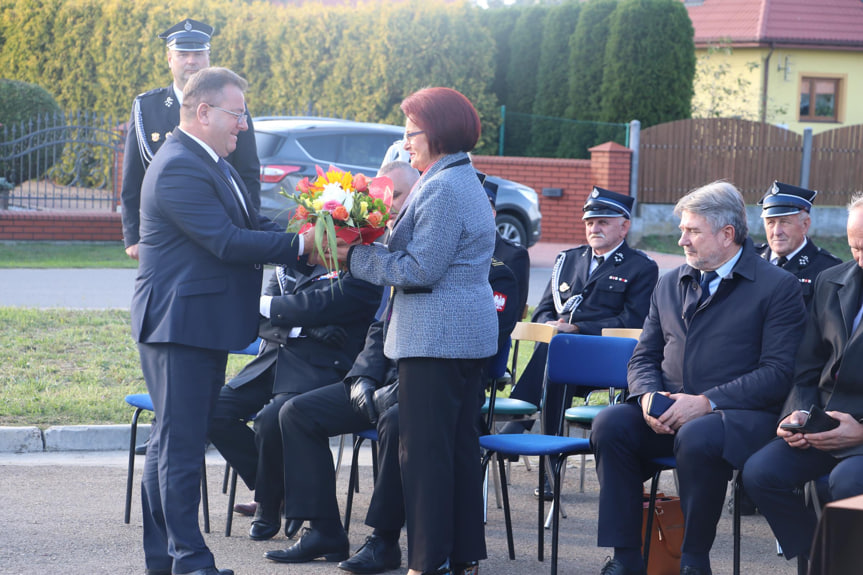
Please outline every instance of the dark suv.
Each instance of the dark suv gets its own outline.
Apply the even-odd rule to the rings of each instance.
[[[313,117],[259,117],[254,119],[257,149],[261,165],[261,208],[264,215],[286,225],[293,212],[294,202],[280,194],[281,189],[293,194],[299,179],[315,176],[315,165],[325,168],[330,164],[347,171],[374,176],[381,164],[389,147],[403,136],[404,128],[392,125],[356,122],[338,119]],[[508,239],[529,247],[539,240],[541,217],[537,195],[533,189],[511,181],[489,176],[488,180],[498,185],[497,208],[497,224],[499,232]]]

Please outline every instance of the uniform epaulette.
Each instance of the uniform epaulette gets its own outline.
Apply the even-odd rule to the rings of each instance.
[[[492,258],[491,265],[494,266],[505,266],[505,264],[504,262],[493,257]]]
[[[649,261],[654,261],[652,257],[644,251],[639,249],[632,248],[633,252],[642,256],[645,258]]]
[[[159,95],[167,91],[169,89],[166,87],[160,87],[141,93],[136,96],[136,99],[143,99]]]

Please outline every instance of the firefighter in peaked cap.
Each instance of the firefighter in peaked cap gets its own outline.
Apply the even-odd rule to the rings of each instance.
[[[560,252],[553,266],[551,279],[530,321],[556,325],[561,333],[580,333],[588,335],[601,335],[602,328],[641,328],[650,306],[650,298],[658,277],[658,265],[642,251],[631,248],[625,239],[630,227],[634,199],[629,196],[594,186],[583,208],[583,217],[588,243]],[[547,346],[539,344],[512,393],[512,397],[539,404],[541,393]],[[561,405],[568,404],[562,390],[548,389],[544,414],[549,429],[554,429]],[[505,426],[506,432],[515,432],[524,427],[519,421]]]
[[[157,36],[166,42],[167,60],[173,79],[171,85],[146,92],[137,96],[134,101],[126,137],[121,198],[124,242],[127,254],[136,260],[140,218],[139,213],[141,184],[144,174],[153,157],[168,136],[178,126],[183,89],[190,76],[199,70],[210,66],[210,40],[215,28],[197,20],[185,19]],[[226,158],[241,176],[256,208],[260,208],[260,167],[257,152],[253,125],[247,109],[248,130],[239,132],[236,150]]]
[[[769,190],[757,204],[762,207],[762,216],[768,243],[755,245],[755,249],[761,257],[793,274],[799,279],[807,308],[812,298],[815,278],[823,270],[842,262],[826,250],[817,246],[807,235],[811,222],[810,213],[817,191],[807,189],[775,181]]]

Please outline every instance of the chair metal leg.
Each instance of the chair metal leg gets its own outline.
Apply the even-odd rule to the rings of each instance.
[[[553,484],[553,497],[551,514],[553,514],[552,528],[551,559],[551,575],[557,575],[560,519],[560,514],[555,511],[560,508],[560,489],[562,481],[562,470],[565,469],[566,461],[566,457],[562,457],[553,465],[555,472],[555,476],[556,480]]]
[[[231,470],[230,463],[226,461],[225,466],[224,474],[222,484],[222,493],[227,495],[227,491],[229,480]]]
[[[130,524],[130,516],[133,478],[134,474],[136,440],[138,419],[142,409],[137,407],[132,418],[130,432],[130,442],[128,462],[125,505],[124,516],[124,524]]]
[[[236,469],[231,469],[230,476],[230,489],[228,495],[228,503],[227,516],[225,530],[225,536],[230,537],[232,529],[233,509],[235,501],[237,480],[237,473]]]
[[[539,479],[538,483],[540,496],[538,498],[538,522],[537,526],[538,534],[538,550],[537,557],[540,562],[544,561],[544,499],[545,471],[546,469],[544,456],[540,456],[538,467],[539,471],[538,475]]]
[[[335,466],[335,479],[337,483],[340,470],[343,454],[345,442],[345,436],[344,434],[340,436],[339,444]]]
[[[544,529],[550,529],[551,527],[553,514],[559,509],[559,513],[562,518],[566,518],[567,515],[561,502],[559,500],[555,506],[553,503],[544,523]],[[552,487],[552,491],[554,488],[553,482],[556,481],[556,474],[550,461],[546,461],[546,468],[549,479],[550,477],[549,483]],[[565,473],[565,468],[559,472],[561,482]]]
[[[646,569],[649,564],[649,554],[656,500],[660,475],[662,470],[661,469],[654,474],[651,483],[651,487],[646,525],[645,537],[643,547],[643,560]]]
[[[506,472],[506,468],[503,457],[497,458],[500,477],[501,491],[502,496],[506,530],[507,534],[507,541],[509,556],[511,560],[515,559],[513,536],[509,502]]]
[[[741,529],[741,517],[740,502],[742,487],[742,478],[739,470],[735,470],[733,480],[733,575],[740,575],[740,567],[741,553],[740,549]]]
[[[354,491],[358,489],[358,465],[359,451],[364,438],[357,435],[354,443],[349,478],[347,498],[345,510],[344,528],[347,535],[349,532]]]
[[[492,474],[495,490],[495,499],[497,508],[499,509],[502,507],[501,492],[500,479],[499,475]],[[498,454],[493,454],[493,458],[497,459],[500,457]],[[509,465],[507,465],[508,473],[511,468]]]
[[[210,533],[209,505],[208,496],[206,466],[206,458],[202,466],[201,487],[201,493],[203,510],[204,520],[204,533]]]

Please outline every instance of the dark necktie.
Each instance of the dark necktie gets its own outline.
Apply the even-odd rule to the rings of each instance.
[[[788,260],[786,256],[780,256],[777,260],[776,265],[781,268],[782,267],[786,264]]]
[[[701,295],[699,301],[699,306],[708,298],[710,294],[709,287],[710,284],[718,275],[716,271],[711,271],[707,272],[702,272],[702,277],[700,282],[701,290]]]
[[[226,178],[232,191],[234,196],[239,203],[244,214],[248,217],[248,212],[244,201],[241,197],[239,192],[234,182],[229,165],[224,158],[220,157],[217,162],[217,166]]]
[[[596,261],[597,267],[601,266],[604,262],[605,258],[604,256],[594,256],[594,260]]]

